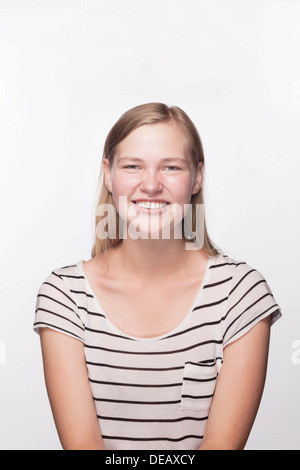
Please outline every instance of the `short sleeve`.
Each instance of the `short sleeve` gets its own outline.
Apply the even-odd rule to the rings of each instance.
[[[228,298],[227,311],[223,323],[223,348],[246,333],[261,320],[271,315],[271,325],[275,323],[281,316],[281,310],[275,299],[267,282],[261,273],[245,263],[238,263],[234,269],[231,287]]]
[[[33,328],[35,332],[39,333],[40,328],[45,327],[49,328],[73,337],[84,342],[84,321],[70,290],[67,282],[62,275],[58,274],[53,271],[42,284],[37,294],[35,316]]]

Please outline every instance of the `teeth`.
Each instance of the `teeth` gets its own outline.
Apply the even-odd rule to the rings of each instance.
[[[167,205],[167,203],[154,202],[144,201],[136,201],[135,203],[139,206],[146,209],[160,209]]]

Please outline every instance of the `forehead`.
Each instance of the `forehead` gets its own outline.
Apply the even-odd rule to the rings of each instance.
[[[186,136],[179,126],[173,122],[167,122],[148,125],[142,125],[133,131],[123,140],[119,143],[116,149],[115,157],[120,158],[125,156],[132,157],[148,158],[152,156],[167,158],[172,157],[186,157],[188,148],[188,140]]]

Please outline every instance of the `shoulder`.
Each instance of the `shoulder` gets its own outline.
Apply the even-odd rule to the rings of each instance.
[[[231,302],[244,299],[244,301],[248,300],[248,302],[255,299],[260,295],[265,296],[272,295],[270,287],[266,279],[260,270],[259,270],[254,266],[243,259],[235,258],[224,254],[217,256],[211,267],[214,268],[219,269],[220,277],[225,277],[230,282],[228,294],[228,300]]]
[[[92,277],[92,278],[105,272],[105,261],[103,256],[98,256],[87,260],[83,260],[79,263],[79,267],[81,267],[84,272],[85,273],[86,273],[88,277]]]
[[[84,260],[79,260],[75,262],[62,267],[60,267],[53,269],[50,275],[51,276],[55,276],[59,277],[63,279],[72,278],[78,278],[80,275],[80,269],[82,265],[84,262]]]
[[[224,254],[220,254],[216,256],[212,267],[221,268],[226,271],[236,280],[241,280],[242,278],[246,278],[250,276],[249,278],[263,279],[263,275],[256,268],[251,265],[244,259],[237,258]]]
[[[84,280],[84,275],[81,269],[82,260],[81,260],[74,263],[64,266],[53,269],[44,280],[40,286],[38,294],[38,297],[48,295],[52,298],[58,299],[64,296],[64,298],[69,300],[71,303],[75,304],[74,297],[72,294],[72,290],[76,289],[81,281]]]
[[[251,329],[257,323],[271,314],[271,325],[281,317],[281,311],[263,274],[250,264],[243,260],[236,259],[226,256],[223,261],[231,272],[231,283],[229,287],[227,309],[223,322],[224,331],[223,340],[225,345],[238,338]]]
[[[80,271],[79,262],[54,269],[52,271],[41,285],[38,291],[36,302],[34,329],[38,333],[42,327],[47,327],[74,337],[84,341],[84,326],[86,322],[86,315],[85,296],[84,281],[84,276]]]
[[[226,254],[221,253],[214,256],[211,261],[211,266],[210,266],[213,271],[229,277],[233,278],[237,276],[245,274],[253,269],[244,259],[235,258]]]

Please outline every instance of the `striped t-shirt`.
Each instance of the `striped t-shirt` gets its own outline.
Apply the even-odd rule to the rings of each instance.
[[[174,329],[167,334],[153,338],[139,338],[123,333],[109,319],[92,289],[82,268],[82,260],[73,265],[54,270],[40,287],[37,297],[34,329],[38,332],[40,327],[48,327],[76,338],[84,343],[86,360],[90,384],[105,448],[122,450],[133,449],[174,449],[197,450],[201,444],[216,384],[223,360],[223,348],[250,330],[257,322],[271,314],[273,324],[282,314],[263,275],[244,262],[237,261],[225,255],[210,256],[202,283],[193,305],[184,320]]]

